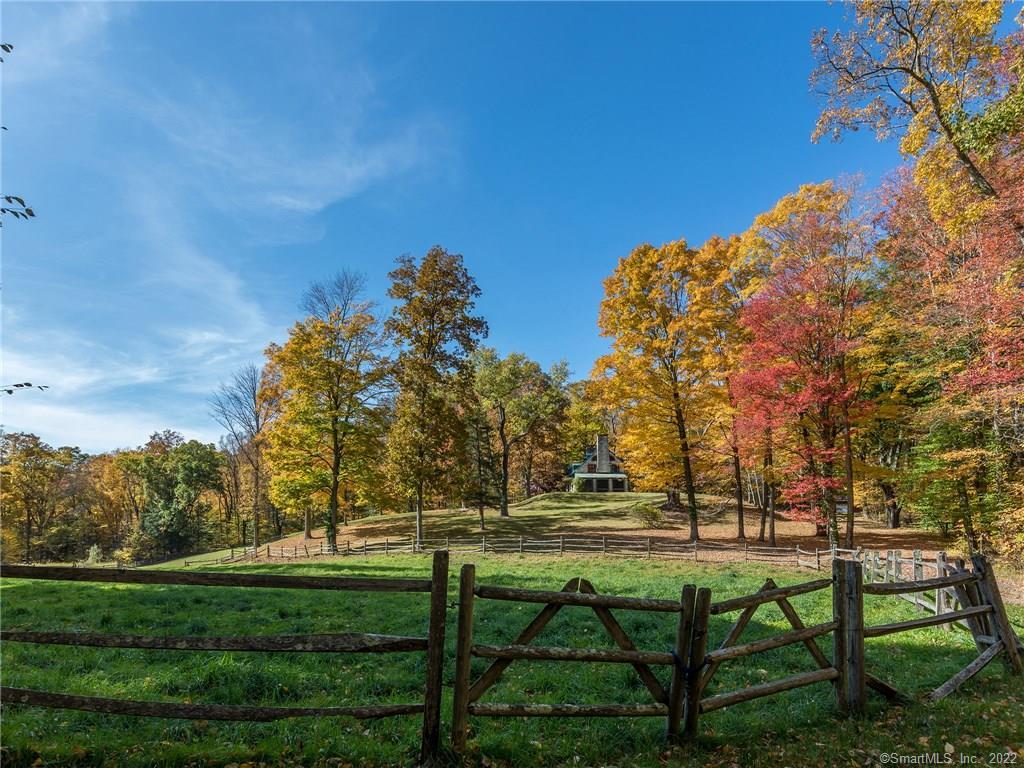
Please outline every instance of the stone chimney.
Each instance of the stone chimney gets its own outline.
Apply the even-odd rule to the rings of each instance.
[[[597,473],[610,473],[611,469],[610,460],[609,444],[607,435],[599,435],[596,440],[597,456]]]

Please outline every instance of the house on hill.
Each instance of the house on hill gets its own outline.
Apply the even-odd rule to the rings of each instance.
[[[629,490],[629,481],[622,462],[610,449],[607,435],[598,435],[594,444],[588,448],[582,461],[571,465],[568,472],[568,486],[570,491],[597,492],[623,492]]]

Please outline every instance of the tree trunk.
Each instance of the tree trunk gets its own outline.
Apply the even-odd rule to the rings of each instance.
[[[25,514],[25,548],[24,559],[26,563],[31,563],[31,516],[29,511],[26,507]]]
[[[337,522],[339,501],[338,497],[339,493],[339,479],[337,474],[332,472],[332,476],[326,533],[326,537],[329,549],[332,552],[336,551],[337,543]]]
[[[673,391],[674,411],[677,430],[683,462],[684,478],[690,528],[690,539],[694,541],[699,539],[698,522],[698,514],[691,460],[685,421],[682,411],[678,392]]]
[[[477,468],[477,479],[478,483],[477,494],[477,502],[479,514],[479,527],[480,531],[485,531],[485,502],[486,488],[483,455],[483,437],[479,422],[474,422],[474,429],[476,438],[475,443],[475,448]]]
[[[767,469],[768,475],[766,479],[766,489],[769,531],[768,537],[770,546],[776,546],[775,520],[776,516],[776,485],[774,481],[773,467],[774,463],[773,452],[773,448],[769,430],[769,435],[766,446],[766,451],[765,464]]]
[[[880,482],[879,486],[883,496],[885,512],[886,526],[891,529],[895,529],[899,528],[901,523],[900,518],[901,508],[893,484],[888,482]]]
[[[423,509],[424,483],[421,478],[417,483],[415,506],[415,531],[417,548],[422,547],[423,535]]]
[[[734,441],[732,445],[732,453],[733,469],[735,488],[735,494],[737,509],[737,538],[740,540],[745,540],[744,501],[742,483],[742,472],[738,447]]]
[[[253,547],[258,549],[260,545],[259,507],[259,476],[258,472],[254,472],[253,483],[254,493],[252,514],[253,512]]]
[[[524,474],[525,496],[528,499],[532,497],[532,474],[533,450],[531,446],[526,458]]]
[[[767,496],[767,489],[766,494],[760,505],[760,516],[759,531],[757,539],[759,543],[764,543],[765,541],[767,519],[769,511]]]
[[[499,408],[499,418],[498,433],[502,448],[500,487],[500,517],[509,517],[508,500],[509,467],[510,451],[510,445],[505,433],[506,419],[504,408]]]
[[[966,483],[962,478],[957,481],[957,493],[960,509],[961,518],[968,544],[971,553],[977,552],[979,548],[976,532],[975,532]]]
[[[845,405],[843,409],[844,443],[844,456],[847,499],[846,526],[844,540],[844,547],[852,550],[854,542],[854,481],[851,432],[848,409]]]
[[[304,540],[309,541],[312,537],[311,527],[312,519],[312,512],[308,507],[304,512]]]

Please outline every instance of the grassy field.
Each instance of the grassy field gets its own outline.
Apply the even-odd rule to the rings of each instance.
[[[688,539],[690,526],[683,512],[668,515],[662,528],[652,530],[642,528],[633,511],[636,505],[645,501],[662,503],[664,494],[618,493],[546,493],[511,506],[509,517],[501,518],[496,509],[485,509],[486,534],[496,536],[532,536],[604,534],[613,535],[634,535]],[[888,529],[870,520],[857,519],[856,544],[869,549],[920,549],[930,553],[951,546],[934,535],[917,528]],[[338,527],[339,539],[352,541],[355,546],[363,539],[378,540],[411,536],[415,529],[414,516],[410,513],[363,518]],[[700,536],[706,540],[735,543],[737,516],[733,500],[710,495],[698,494]],[[428,510],[424,515],[425,536],[431,538],[480,536],[479,515],[475,509]],[[776,526],[778,546],[828,547],[823,538],[816,537],[813,523],[789,519],[781,512]],[[748,540],[755,541],[759,526],[759,516],[755,509],[747,509],[744,518]],[[303,545],[301,532],[278,542],[283,546]],[[323,528],[314,531],[314,539],[323,538]]]
[[[880,752],[915,754],[951,748],[987,763],[989,752],[1024,749],[1024,689],[998,662],[940,704],[893,707],[872,696],[869,716],[853,722],[835,716],[830,685],[821,684],[719,711],[701,718],[702,740],[697,748],[667,750],[663,743],[664,720],[471,719],[471,764],[485,766],[730,766],[877,765]],[[417,701],[420,695],[424,655],[363,655],[216,653],[64,648],[4,643],[2,656],[5,685],[149,700],[290,705]],[[239,724],[126,718],[53,710],[10,708],[3,713],[2,760],[4,766],[219,766],[223,765],[408,766],[418,741],[418,716],[370,722],[302,719],[268,724]],[[424,634],[426,596],[177,587],[95,585],[5,580],[1,588],[4,628],[60,629],[147,634],[278,634],[349,631]],[[768,574],[763,566],[702,564],[580,557],[560,559],[472,556],[478,567],[478,582],[550,589],[577,575],[589,577],[602,592],[675,598],[686,581],[713,588],[715,600],[754,591]],[[629,666],[516,661],[484,700],[589,703],[647,701],[647,692]],[[910,693],[921,694],[943,682],[976,655],[966,633],[927,629],[868,641],[869,670]],[[723,664],[709,694],[815,668],[805,648],[794,646]],[[386,560],[353,558],[331,563],[234,567],[279,573],[427,575],[428,557],[394,556]],[[611,647],[611,642],[590,610],[567,607],[547,626],[537,643],[583,647]],[[475,640],[481,643],[509,643],[540,607],[478,600]],[[673,644],[674,615],[622,613],[620,620],[641,649],[665,650]],[[867,607],[869,624],[913,617],[914,608],[895,598],[871,597]],[[743,638],[754,639],[789,629],[777,608],[761,607]],[[808,625],[832,618],[828,591],[793,600]],[[735,617],[713,617],[711,644],[719,642]],[[773,572],[780,585],[805,580],[807,572]],[[449,647],[454,645],[455,610],[449,612]],[[459,559],[453,558],[451,594],[454,600]],[[450,688],[445,690],[445,732],[450,714]],[[1011,619],[1024,625],[1024,611],[1011,607]],[[449,686],[453,672],[450,660],[444,675]]]

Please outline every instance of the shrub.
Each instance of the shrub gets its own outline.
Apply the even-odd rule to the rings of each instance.
[[[633,513],[643,529],[657,529],[664,528],[666,524],[665,516],[663,512],[659,507],[649,503],[642,503],[634,507]]]
[[[137,563],[153,562],[161,558],[165,552],[157,540],[142,530],[136,529],[126,537],[123,547],[115,551],[113,557],[116,562],[122,565],[131,565]]]

